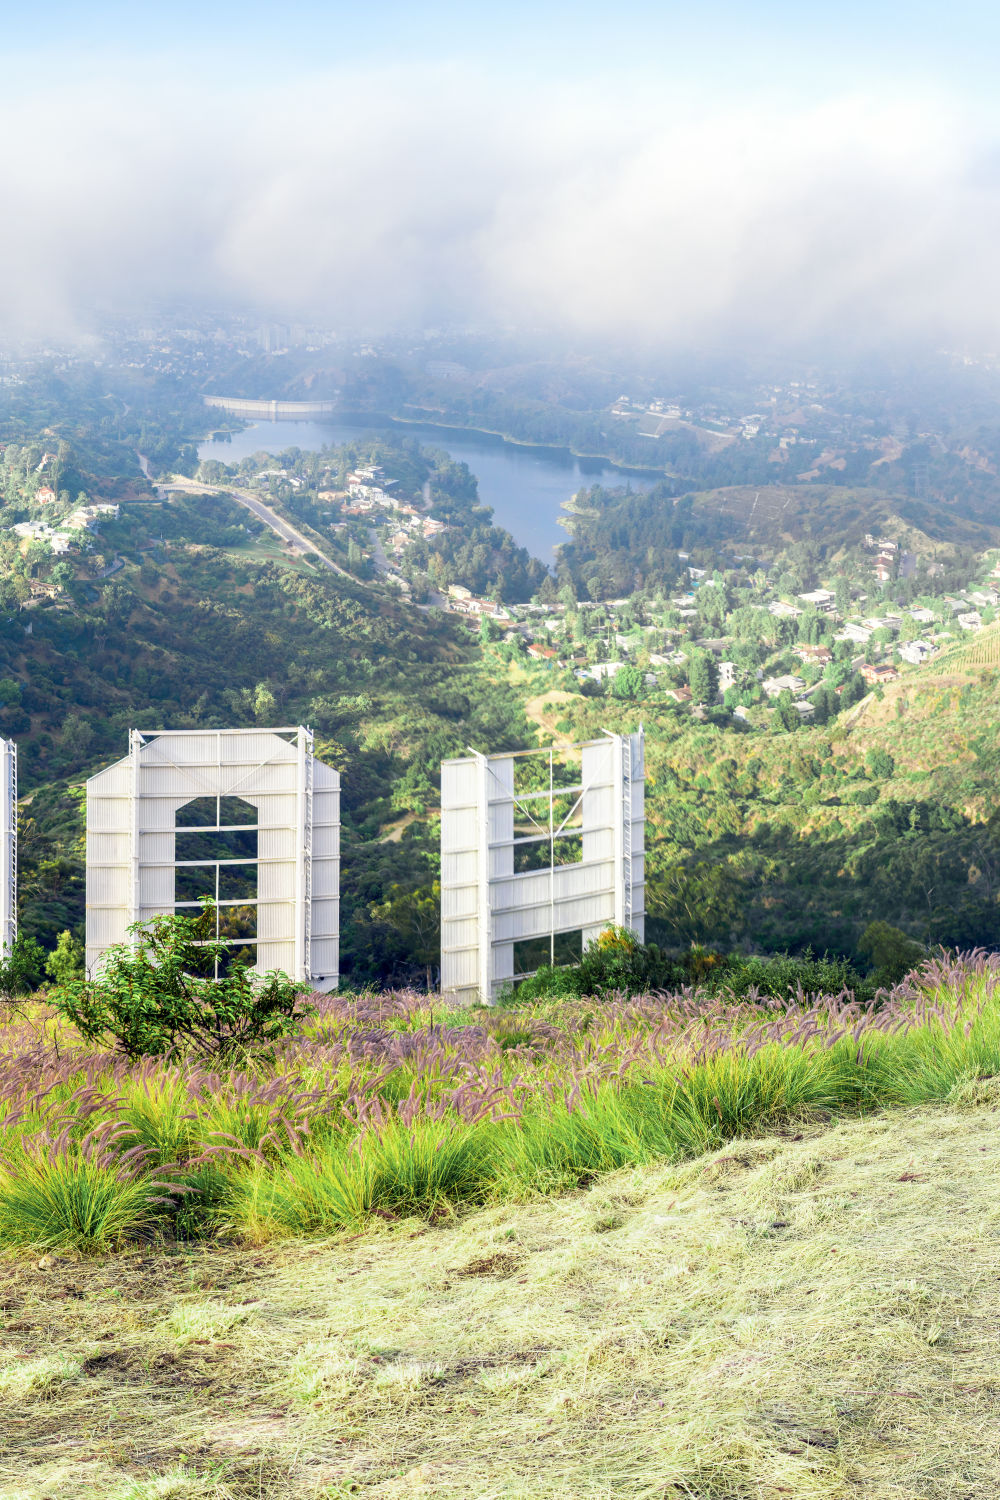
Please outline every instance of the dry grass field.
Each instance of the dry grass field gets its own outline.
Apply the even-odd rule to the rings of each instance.
[[[283,1241],[263,1249],[183,1245],[91,1259],[10,1251],[0,1263],[0,1495],[5,1500],[251,1500],[432,1496],[504,1500],[634,1497],[655,1500],[994,1500],[1000,1473],[1000,1304],[999,1091],[993,1080],[960,1083],[945,1105],[827,1123],[813,1120],[677,1165],[625,1170],[567,1196],[470,1210],[453,1219],[388,1221],[341,1239]]]

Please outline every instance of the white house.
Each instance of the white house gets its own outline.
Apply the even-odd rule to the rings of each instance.
[[[899,648],[899,654],[902,660],[915,665],[920,665],[930,656],[934,654],[934,646],[929,642],[921,638],[912,642],[902,644]]]
[[[831,612],[835,602],[835,594],[829,590],[818,589],[812,591],[799,594],[798,598],[807,605],[815,608],[820,612]]]
[[[787,690],[794,695],[801,694],[806,685],[805,679],[794,675],[786,674],[781,676],[765,679],[763,683],[763,690],[768,698],[775,698],[783,691]]]

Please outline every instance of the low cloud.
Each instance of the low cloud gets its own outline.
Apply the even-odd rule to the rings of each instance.
[[[901,338],[990,345],[1000,338],[995,245],[1000,224],[1000,162],[993,143],[940,99],[877,102],[859,96],[798,107],[634,97],[596,86],[527,91],[482,74],[396,70],[365,75],[331,72],[292,88],[185,87],[162,75],[137,82],[110,74],[8,95],[0,104],[0,130],[11,148],[0,159],[0,327],[10,334],[85,332],[109,311],[132,313],[167,301],[213,300],[347,328],[499,320],[648,343],[749,338],[777,342],[832,336],[867,342]]]

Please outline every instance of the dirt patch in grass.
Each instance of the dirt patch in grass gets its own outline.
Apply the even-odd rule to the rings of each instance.
[[[335,1497],[650,1497],[692,1500],[858,1500],[994,1500],[1000,1441],[998,1130],[993,1098],[960,1108],[881,1117],[730,1145],[714,1157],[678,1167],[626,1172],[566,1198],[479,1210],[432,1227],[403,1221],[338,1241],[285,1243],[266,1253],[199,1247],[97,1260],[7,1258],[0,1267],[0,1494],[7,1500],[156,1500],[331,1500]]]

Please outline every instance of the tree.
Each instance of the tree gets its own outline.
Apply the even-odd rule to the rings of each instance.
[[[0,958],[0,1000],[9,1005],[19,996],[27,995],[40,984],[45,957],[43,950],[35,940],[19,932],[9,951],[5,950]]]
[[[715,698],[718,685],[718,672],[714,658],[708,651],[698,650],[691,653],[688,664],[688,680],[694,702],[701,704],[710,704]]]
[[[793,732],[799,729],[801,722],[801,718],[795,706],[791,693],[788,689],[784,689],[778,694],[775,704],[777,721],[786,732]]]
[[[373,919],[384,922],[396,930],[416,961],[425,968],[427,992],[432,990],[432,967],[440,954],[440,883],[436,881],[430,886],[408,891],[398,884],[390,885],[386,901],[372,904],[370,911]]]
[[[879,746],[868,750],[866,757],[866,766],[871,775],[879,779],[887,779],[893,775],[895,768],[895,762],[893,756],[887,751]]]
[[[922,945],[899,929],[881,920],[875,920],[868,925],[858,942],[858,951],[867,957],[880,982],[887,985],[897,983],[926,957],[926,951]]]
[[[240,1053],[260,1051],[297,1031],[310,1009],[303,1003],[299,986],[279,970],[262,977],[252,974],[246,964],[234,960],[230,944],[215,939],[216,917],[214,902],[206,900],[199,916],[161,915],[129,927],[136,946],[119,945],[109,949],[96,979],[68,978],[50,993],[49,1000],[58,1013],[73,1023],[85,1040],[116,1045],[131,1058],[172,1054],[186,1050],[224,1060]]]
[[[620,699],[631,700],[641,696],[644,688],[643,674],[638,668],[632,665],[627,665],[614,675],[611,684],[611,696]]]
[[[74,938],[69,930],[65,930],[60,933],[55,950],[45,960],[45,974],[58,985],[83,976],[84,971],[84,949],[79,940]]]
[[[253,705],[255,718],[258,725],[266,725],[274,722],[277,707],[275,697],[266,683],[258,683],[254,691]]]

